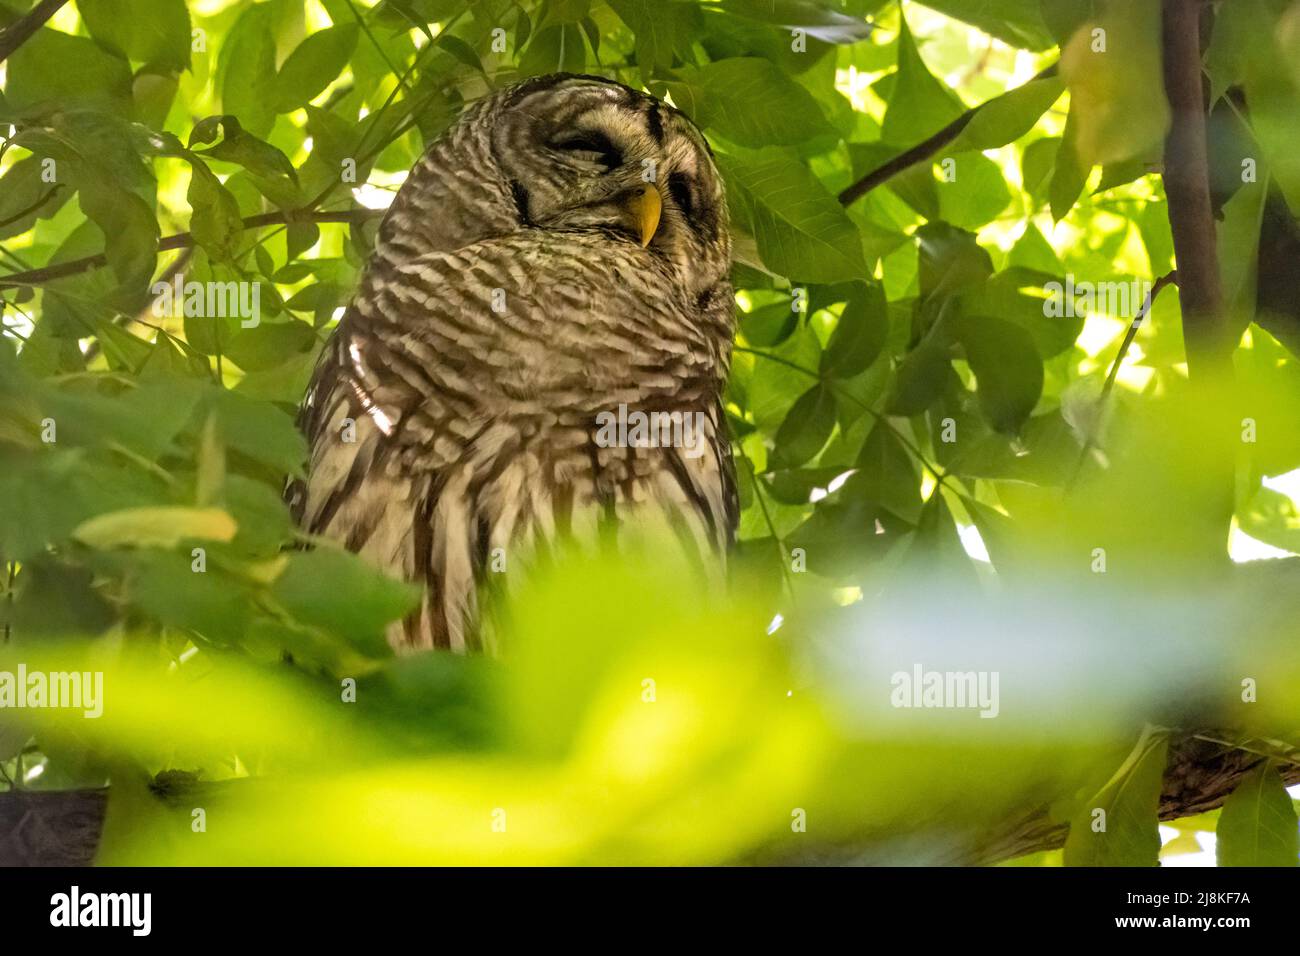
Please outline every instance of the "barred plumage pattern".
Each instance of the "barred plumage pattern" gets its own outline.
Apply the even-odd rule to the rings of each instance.
[[[722,403],[734,327],[725,203],[708,148],[686,117],[646,95],[600,79],[558,75],[533,80],[480,101],[417,163],[386,218],[360,288],[321,357],[300,418],[311,447],[308,478],[290,494],[294,511],[305,530],[337,539],[378,566],[425,587],[422,607],[389,633],[395,648],[499,649],[479,605],[493,554],[506,555],[506,581],[574,541],[595,546],[637,528],[674,534],[706,574],[722,569],[738,517]],[[597,416],[623,405],[630,411],[702,413],[703,453],[678,447],[603,447],[597,441]],[[647,247],[638,241],[627,198],[643,190],[648,167],[663,199],[662,222]]]

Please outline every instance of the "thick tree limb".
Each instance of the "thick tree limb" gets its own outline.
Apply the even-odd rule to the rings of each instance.
[[[107,789],[60,792],[17,791],[0,794],[0,866],[85,865],[94,862],[107,804]],[[1258,755],[1189,736],[1173,743],[1160,804],[1161,821],[1202,813],[1221,805],[1242,778],[1261,759]],[[962,837],[945,832],[941,850],[923,861],[938,865],[985,865],[1063,846],[1069,828],[1050,817],[1046,806],[1036,807],[1000,826]],[[832,864],[894,862],[898,860],[875,858],[884,844],[865,841],[857,845],[816,846],[796,859],[757,857],[751,862]],[[219,797],[220,793],[251,780],[196,784],[186,795],[187,799],[201,793],[204,800]],[[1281,776],[1288,785],[1300,783],[1300,765],[1284,765]],[[181,795],[158,796],[169,803]]]
[[[107,789],[58,792],[16,791],[0,794],[0,866],[77,866],[91,863],[98,844],[107,803]]]
[[[387,210],[356,207],[348,210],[325,212],[308,210],[266,213],[248,217],[242,220],[242,228],[249,229],[301,221],[355,223],[383,216]],[[104,253],[29,271],[0,275],[0,289],[38,284],[78,274],[105,266],[108,262]],[[185,232],[161,238],[157,250],[162,251],[194,247],[195,242],[191,232]]]
[[[1185,346],[1190,374],[1221,374],[1234,343],[1226,342],[1226,317],[1224,313],[1210,187],[1205,103],[1201,63],[1201,5],[1195,0],[1163,0],[1164,83],[1173,118],[1165,146],[1163,174],[1179,280]]]
[[[1227,561],[1227,542],[1234,509],[1235,459],[1233,425],[1232,354],[1237,343],[1231,339],[1223,301],[1210,182],[1205,93],[1202,76],[1202,5],[1196,0],[1163,0],[1162,35],[1164,85],[1171,112],[1171,126],[1165,143],[1163,176],[1180,292],[1183,338],[1192,391],[1203,423],[1204,451],[1201,470],[1187,479],[1205,505],[1202,522],[1206,544],[1204,557],[1219,563]]]
[[[43,26],[68,0],[42,0],[39,4],[23,17],[12,24],[0,33],[0,62],[4,61]]]

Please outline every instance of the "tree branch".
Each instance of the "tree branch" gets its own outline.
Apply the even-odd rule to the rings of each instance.
[[[1234,510],[1236,450],[1233,429],[1234,396],[1232,355],[1235,348],[1223,302],[1210,184],[1205,93],[1202,76],[1202,5],[1196,0],[1163,0],[1162,33],[1164,85],[1171,112],[1171,127],[1165,142],[1163,178],[1179,285],[1183,337],[1191,391],[1204,438],[1198,473],[1186,476],[1185,491],[1205,508],[1199,521],[1208,573],[1218,573],[1228,558],[1227,543]]]
[[[356,207],[347,210],[328,212],[296,210],[260,214],[243,219],[241,228],[246,229],[303,221],[324,222],[358,223],[383,216],[387,210]],[[38,284],[78,274],[105,266],[108,261],[103,253],[38,269],[0,276],[0,289]],[[161,238],[158,244],[158,252],[191,247],[196,244],[192,233],[186,232]]]
[[[894,157],[839,192],[838,201],[846,207],[872,190],[908,168],[933,156],[958,137],[979,111],[987,105],[991,100],[971,108],[927,139]],[[1039,72],[1030,82],[1056,75],[1058,64],[1054,63]]]
[[[33,203],[24,209],[0,222],[1,229],[21,220],[32,213],[38,210],[57,194],[59,190],[63,188],[61,184],[56,184]]]
[[[0,791],[0,866],[29,865],[90,865],[97,851],[109,792],[106,788],[76,791]],[[1172,743],[1159,806],[1159,819],[1168,820],[1202,813],[1222,805],[1240,781],[1262,759],[1259,754],[1192,734],[1184,734]],[[966,834],[929,834],[936,849],[932,858],[912,861],[941,865],[985,865],[1063,846],[1069,827],[1051,817],[1047,805],[1034,807],[1002,824]],[[742,863],[821,864],[891,862],[888,858],[875,859],[874,854],[896,852],[894,839],[865,838],[843,844],[811,846],[794,858],[784,855],[775,858],[761,851]],[[224,794],[254,783],[255,778],[212,782],[195,781],[178,792],[155,790],[155,797],[170,805],[196,798],[211,802]],[[1300,784],[1300,764],[1284,763],[1280,769],[1286,785]]]
[[[1183,316],[1183,330],[1189,370],[1192,375],[1221,373],[1234,344],[1227,342],[1213,214],[1209,186],[1209,167],[1204,94],[1202,82],[1200,26],[1201,6],[1196,0],[1163,0],[1164,83],[1172,114],[1171,128],[1165,143],[1163,176],[1173,239]]]
[[[1155,299],[1165,287],[1178,284],[1178,274],[1176,270],[1157,279],[1148,292],[1138,313],[1129,326],[1110,368],[1096,403],[1096,416],[1083,444],[1073,473],[1066,487],[1072,489],[1097,442],[1098,432],[1109,396],[1113,389],[1118,373],[1143,321],[1152,309]]]
[[[68,0],[42,0],[39,4],[23,17],[10,25],[0,35],[0,62],[4,61],[43,26]]]

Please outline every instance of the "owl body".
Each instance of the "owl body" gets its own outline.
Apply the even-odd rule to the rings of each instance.
[[[480,103],[417,165],[384,224],[360,289],[322,355],[301,416],[312,449],[307,480],[294,494],[293,507],[305,529],[329,537],[425,591],[420,609],[389,632],[395,648],[497,649],[495,632],[484,626],[482,598],[570,548],[616,546],[621,535],[667,534],[708,574],[722,569],[736,521],[736,501],[721,401],[729,363],[733,303],[726,270],[725,210],[711,209],[706,229],[694,233],[680,206],[700,209],[651,180],[662,206],[654,236],[645,241],[645,163],[624,169],[640,149],[664,156],[664,175],[680,172],[653,132],[688,122],[678,114],[647,118],[666,106],[624,87],[588,78],[555,77],[533,82]],[[691,447],[610,441],[598,423],[619,408],[623,414],[686,414],[701,425]],[[586,148],[576,162],[561,148],[529,170],[529,150],[547,152],[559,136],[619,152],[596,163]],[[709,159],[702,138],[675,144],[697,164]],[[700,199],[720,197],[719,182],[694,181]],[[516,127],[540,124],[538,145]],[[691,243],[724,245],[703,258]],[[714,274],[695,275],[703,261],[715,261]],[[439,196],[450,206],[446,217],[433,208]],[[629,128],[606,129],[617,118]]]

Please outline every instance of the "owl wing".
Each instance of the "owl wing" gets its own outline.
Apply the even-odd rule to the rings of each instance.
[[[431,554],[432,517],[424,513],[452,461],[431,444],[418,470],[403,460],[402,431],[412,426],[417,418],[435,421],[441,408],[437,393],[427,393],[407,373],[406,365],[383,338],[367,333],[359,302],[349,308],[321,356],[300,415],[300,425],[310,444],[307,478],[290,493],[291,512],[306,532],[334,539],[391,575],[414,583],[426,578],[423,563]],[[390,644],[398,645],[451,646],[451,632],[445,622],[435,627],[427,597],[417,611],[389,631]]]

